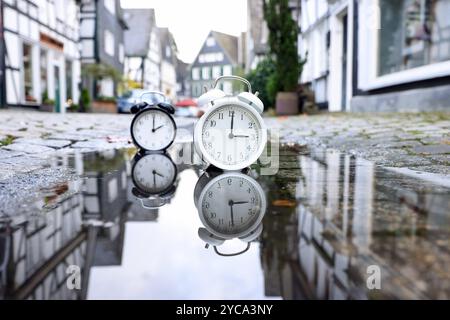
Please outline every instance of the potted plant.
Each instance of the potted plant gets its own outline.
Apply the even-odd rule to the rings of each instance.
[[[116,101],[115,97],[108,97],[100,95],[99,96],[100,92],[98,84],[102,82],[102,80],[106,79],[110,79],[119,87],[121,86],[123,81],[121,73],[113,67],[107,64],[91,64],[85,65],[82,69],[82,76],[85,77],[90,78],[96,81],[98,86],[93,94],[92,111],[95,112],[102,112],[115,113],[117,112]]]
[[[55,101],[51,99],[49,99],[47,90],[42,93],[41,105],[39,106],[39,110],[42,111],[48,112],[52,112],[54,111]]]
[[[266,111],[274,107],[274,100],[267,90],[269,80],[272,75],[275,71],[274,64],[273,60],[269,58],[265,58],[258,63],[255,69],[245,76],[246,78],[252,85],[253,90],[259,92],[259,97],[263,103]]]
[[[85,87],[83,90],[82,88],[81,94],[79,100],[79,111],[82,112],[88,112],[90,108],[91,100],[89,93],[89,92]]]
[[[92,111],[94,112],[107,113],[117,113],[116,100],[114,97],[101,96],[98,96],[95,100],[92,105]]]
[[[269,45],[271,58],[274,64],[274,71],[268,81],[267,88],[268,92],[276,102],[276,111],[278,115],[290,115],[298,113],[298,97],[297,92],[298,81],[301,71],[302,63],[299,59],[297,48],[298,28],[297,24],[293,18],[291,10],[289,7],[289,0],[268,0],[263,2],[264,6],[264,15],[269,31]]]

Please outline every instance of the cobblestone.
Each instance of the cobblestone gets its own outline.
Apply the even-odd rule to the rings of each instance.
[[[32,111],[12,110],[0,110],[0,182],[17,174],[29,173],[49,167],[56,156],[70,155],[71,154],[113,149],[120,149],[133,147],[130,136],[130,125],[133,115],[95,114],[80,114],[69,113],[64,115],[53,113],[44,113]],[[195,119],[187,119],[181,118],[176,120],[178,128],[192,128]],[[186,133],[180,130],[177,139],[186,140]]]
[[[282,142],[317,148],[330,148],[362,157],[383,166],[412,168],[413,170],[450,175],[450,113],[394,114],[344,114],[338,113],[309,116],[266,118],[267,127],[279,129]],[[0,179],[10,176],[10,172],[28,172],[32,169],[41,168],[45,164],[34,161],[39,158],[44,160],[53,155],[59,155],[100,150],[127,148],[132,146],[129,134],[129,127],[132,115],[84,114],[69,114],[65,115],[27,111],[2,110],[0,114],[0,136],[11,143],[0,147],[0,161],[3,165],[0,174]],[[192,129],[194,119],[176,118],[178,128]],[[187,132],[179,130],[180,134],[176,140],[187,140]]]
[[[410,168],[414,170],[446,175],[450,175],[450,113],[419,113],[371,114],[348,114],[338,113],[309,116],[266,118],[267,127],[279,129],[282,143],[295,143],[313,148],[318,147],[330,148],[357,155],[372,161],[381,166],[402,167]]]

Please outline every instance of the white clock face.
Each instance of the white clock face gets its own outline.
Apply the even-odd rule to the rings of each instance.
[[[139,189],[151,194],[158,194],[168,189],[174,182],[176,175],[176,167],[168,156],[161,154],[153,154],[151,155],[146,155],[138,160],[133,169],[133,179],[136,185]]]
[[[146,150],[161,150],[166,148],[174,141],[176,132],[175,124],[170,116],[166,113],[160,110],[154,109],[150,109],[140,113],[139,113],[133,121],[131,130],[134,141],[140,147]]]
[[[201,142],[204,152],[214,165],[220,164],[220,167],[233,167],[243,163],[248,163],[248,165],[255,161],[262,151],[261,145],[266,143],[264,139],[261,117],[248,109],[238,105],[230,105],[232,104],[219,107],[215,109],[205,117],[201,130]]]
[[[238,173],[234,174],[224,174],[212,180],[200,194],[198,206],[201,219],[207,229],[218,236],[226,238],[242,236],[247,233],[260,223],[265,212],[266,206],[265,194],[257,182],[253,179],[243,174]]]

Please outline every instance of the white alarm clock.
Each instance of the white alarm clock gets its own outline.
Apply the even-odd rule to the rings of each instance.
[[[158,151],[165,150],[172,145],[175,139],[177,127],[172,115],[174,114],[175,110],[173,106],[166,102],[149,102],[143,101],[133,106],[130,111],[135,115],[131,124],[131,136],[134,143],[140,149],[151,151]],[[164,97],[161,93],[151,92],[153,94],[160,94]]]
[[[267,141],[267,130],[263,119],[261,115],[264,109],[262,101],[251,90],[251,85],[246,79],[235,76],[222,76],[215,81],[214,88],[201,96],[198,101],[199,106],[206,106],[207,110],[197,123],[194,130],[194,142],[196,150],[206,163],[224,170],[239,170],[247,167],[256,162],[263,152]],[[217,88],[220,81],[224,80],[239,80],[247,85],[248,91],[240,93],[236,96],[228,96],[222,91]]]
[[[137,153],[133,160],[132,173],[131,175],[134,186],[132,190],[133,195],[139,198],[144,208],[153,209],[151,208],[159,207],[169,202],[174,195],[176,190],[177,167],[169,156],[164,153]]]
[[[262,231],[262,222],[266,209],[266,197],[264,192],[258,182],[248,175],[238,172],[230,172],[218,174],[205,173],[199,180],[194,191],[194,201],[198,210],[199,216],[204,228],[199,228],[198,235],[208,246],[212,245],[216,253],[223,256],[232,256],[243,253],[248,250],[252,241],[259,237]],[[244,250],[237,253],[225,254],[218,251],[217,247],[223,244],[227,240],[229,240],[237,238],[247,243],[247,247]]]

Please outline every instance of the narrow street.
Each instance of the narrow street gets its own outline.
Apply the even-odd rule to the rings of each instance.
[[[156,267],[144,258],[125,256],[123,263],[147,266],[142,270],[150,270],[167,286],[188,269],[198,291],[178,285],[170,295],[155,287],[144,294],[124,284],[124,276],[131,277],[123,268],[108,272],[102,269],[103,265],[117,265],[117,260],[96,255],[81,263],[91,262],[90,286],[83,297],[116,299],[145,297],[159,299],[186,298],[201,299],[209,297],[236,298],[223,290],[226,283],[243,282],[251,289],[240,294],[241,299],[281,296],[287,299],[319,298],[336,299],[399,298],[403,299],[448,298],[450,294],[450,281],[445,275],[450,256],[445,250],[449,243],[450,179],[448,169],[449,117],[444,114],[401,114],[391,115],[343,114],[271,118],[264,119],[272,131],[280,133],[279,169],[275,176],[254,175],[266,193],[268,208],[265,214],[260,263],[257,247],[252,247],[248,254],[234,260],[233,265],[254,266],[261,264],[263,271],[250,275],[238,273],[232,278],[221,277],[210,296],[202,294],[206,284],[193,263],[192,257],[216,264],[217,273],[225,272],[231,265],[206,250],[196,238],[198,219],[192,196],[200,167],[198,162],[189,162],[181,150],[192,152],[192,130],[195,119],[175,118],[179,129],[176,141],[167,153],[178,168],[176,191],[165,208],[145,210],[132,190],[138,186],[130,170],[136,166],[135,149],[130,142],[129,128],[131,115],[72,114],[60,115],[34,112],[2,111],[0,129],[2,145],[0,149],[0,220],[8,224],[20,226],[23,221],[32,221],[37,212],[56,219],[60,208],[65,208],[73,221],[72,232],[81,231],[77,216],[82,212],[84,219],[95,221],[96,228],[113,223],[121,230],[114,241],[120,241],[114,253],[150,251],[152,256],[162,260]],[[376,264],[383,269],[383,289],[374,296],[361,280],[367,264]],[[306,279],[291,279],[291,290],[282,290],[278,281],[289,281],[272,276],[275,269],[282,267],[286,260],[296,261],[297,267],[289,266],[289,272]],[[323,285],[311,281],[316,277],[324,281],[334,274],[335,279],[326,285],[332,290],[325,294]],[[16,293],[18,298],[33,295],[37,288],[29,286]],[[153,246],[145,249],[138,245],[144,240],[149,243],[166,242],[168,247]],[[51,260],[44,278],[54,273],[59,262]],[[266,283],[264,297],[257,283],[261,277]],[[103,235],[98,234],[95,241],[97,248],[102,248]],[[312,261],[325,264],[323,268],[307,266]],[[176,255],[183,263],[174,265],[171,261]],[[92,242],[84,235],[85,240],[70,247]],[[296,228],[300,230],[298,242],[294,241]],[[46,265],[46,257],[35,262]],[[154,222],[147,226],[134,222]],[[234,242],[228,249],[238,250]],[[124,229],[131,231],[125,239]],[[179,230],[175,237],[170,230]],[[341,270],[353,270],[348,275]],[[274,263],[274,251],[278,256]]]

